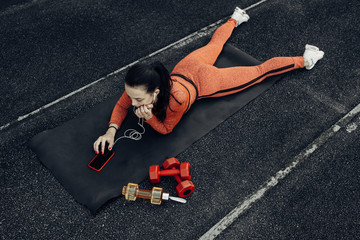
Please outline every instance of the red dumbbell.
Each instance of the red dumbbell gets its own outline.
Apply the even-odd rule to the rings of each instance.
[[[191,176],[189,171],[190,165],[188,162],[185,162],[180,164],[180,168],[178,169],[175,168],[163,170],[161,171],[159,165],[154,165],[150,166],[149,171],[149,177],[151,182],[154,183],[159,183],[161,178],[161,176],[173,176],[180,175],[180,178],[184,180],[191,179]]]
[[[193,183],[190,181],[191,177],[191,175],[188,176],[190,177],[186,180],[182,181],[182,179],[177,175],[176,174],[175,178],[178,183],[177,188],[176,186],[176,191],[178,195],[178,196],[183,198],[188,196],[192,194],[193,193],[195,188]],[[163,164],[163,168],[166,169],[177,168],[181,166],[181,165],[177,159],[175,158],[168,158]],[[190,167],[190,164],[187,165]]]

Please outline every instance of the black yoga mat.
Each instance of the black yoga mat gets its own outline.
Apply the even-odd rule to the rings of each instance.
[[[95,140],[106,131],[111,112],[121,94],[97,106],[82,116],[72,120],[54,129],[45,131],[35,136],[30,142],[30,146],[44,165],[49,169],[65,188],[76,200],[90,209],[92,213],[96,213],[97,209],[112,198],[120,196],[123,186],[130,182],[138,183],[147,178],[149,166],[155,164],[161,164],[168,157],[176,156],[223,121],[271,86],[280,76],[267,79],[261,83],[251,87],[243,92],[220,98],[198,100],[169,135],[162,135],[153,130],[148,124],[144,123],[146,131],[141,140],[120,139],[113,149],[115,154],[101,172],[97,172],[89,168],[88,164],[94,156],[92,145]],[[258,65],[260,62],[242,51],[230,45],[226,44],[215,65],[219,67]],[[138,120],[131,109],[116,137],[121,136],[126,129],[133,128],[139,130]]]

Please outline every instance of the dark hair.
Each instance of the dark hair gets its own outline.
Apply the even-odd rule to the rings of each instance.
[[[129,69],[125,78],[125,82],[128,86],[132,87],[141,86],[145,86],[147,90],[147,93],[152,93],[158,88],[160,90],[156,104],[154,105],[153,112],[162,123],[166,117],[166,110],[169,105],[170,96],[174,97],[170,92],[172,85],[172,81],[170,75],[168,71],[161,62],[156,62],[152,64],[148,64],[140,63],[136,64]],[[179,102],[174,98],[179,104]]]

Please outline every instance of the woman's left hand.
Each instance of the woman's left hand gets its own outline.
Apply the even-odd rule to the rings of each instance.
[[[135,114],[136,116],[140,118],[145,118],[143,119],[148,120],[152,118],[153,116],[152,111],[153,105],[151,104],[147,105],[143,105],[136,109]]]

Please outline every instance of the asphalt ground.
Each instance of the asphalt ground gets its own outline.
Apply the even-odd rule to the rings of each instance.
[[[356,114],[329,135],[339,121],[359,104],[360,75],[359,18],[360,3],[356,0],[348,1],[325,0],[301,1],[269,0],[249,10],[250,21],[235,30],[228,42],[262,61],[275,56],[302,55],[305,44],[315,44],[325,51],[325,57],[311,71],[301,70],[289,73],[269,90],[241,109],[178,156],[179,160],[191,162],[195,191],[184,205],[169,202],[157,207],[145,201],[128,202],[121,197],[112,200],[103,206],[95,216],[73,199],[27,146],[28,141],[39,132],[58,126],[80,115],[107,98],[122,93],[121,80],[125,72],[111,73],[231,14],[234,6],[247,7],[259,1],[227,1],[223,3],[208,1],[99,1],[95,2],[76,1],[24,1],[21,5],[3,6],[0,13],[1,49],[0,125],[5,126],[0,132],[1,154],[1,209],[0,226],[2,239],[193,239],[217,233],[220,239],[359,239],[359,178],[360,116]],[[158,54],[148,57],[144,61],[161,60],[168,63],[183,56],[206,43],[211,35],[212,28],[201,32]],[[289,166],[301,155],[300,163],[237,216],[221,231],[210,230],[254,195],[282,170]],[[17,119],[99,79],[102,80],[20,121]],[[173,179],[165,179],[160,186],[175,194]],[[153,187],[147,179],[139,185],[144,188]],[[319,137],[323,139],[322,145],[311,148]],[[300,154],[305,151],[306,157]]]

